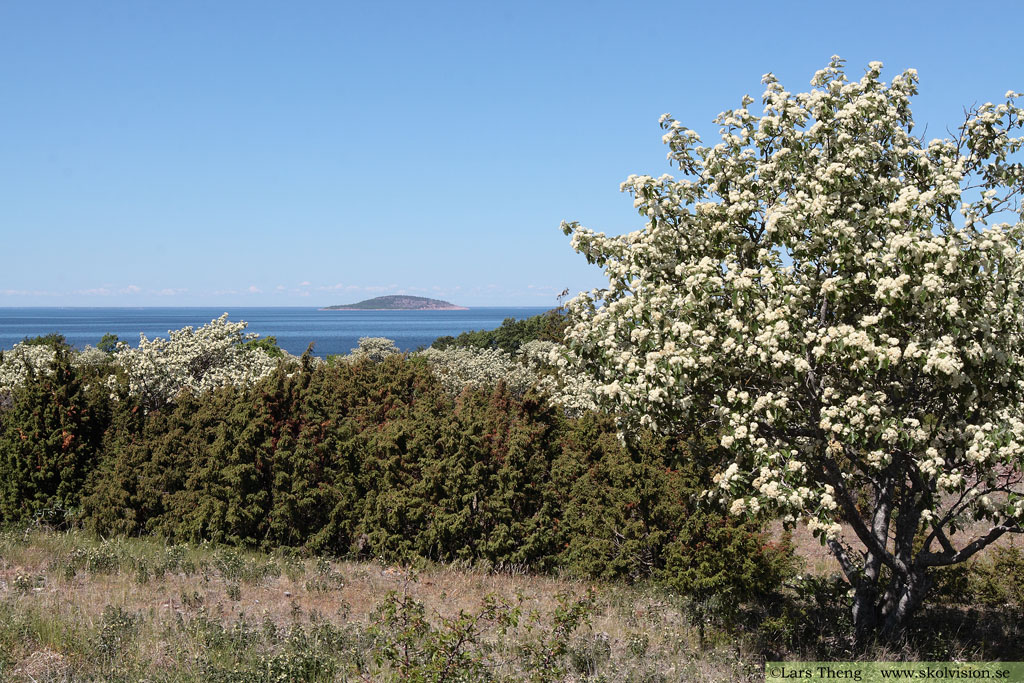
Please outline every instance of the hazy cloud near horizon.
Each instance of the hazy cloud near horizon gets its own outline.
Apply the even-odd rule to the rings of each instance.
[[[398,284],[361,286],[344,284],[320,285],[305,281],[297,286],[277,285],[272,287],[255,285],[203,291],[183,288],[144,289],[136,285],[115,286],[110,284],[79,290],[0,290],[0,306],[139,306],[149,305],[202,306],[236,305],[255,306],[293,305],[315,306],[354,303],[364,299],[390,294],[403,294],[445,299],[460,305],[493,306],[531,306],[556,305],[559,287],[531,284],[516,290],[496,284],[469,287],[403,286]],[[17,298],[21,303],[6,303],[5,297]],[[304,300],[297,304],[292,300],[299,296]],[[168,297],[174,297],[176,301],[168,303]]]

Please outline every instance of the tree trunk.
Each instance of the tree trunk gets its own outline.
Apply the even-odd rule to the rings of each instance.
[[[931,585],[931,581],[925,568],[915,568],[906,577],[894,574],[883,594],[879,585],[880,577],[877,572],[864,571],[852,577],[855,582],[852,609],[855,644],[861,648],[877,641],[890,643],[901,638],[912,616],[920,608]],[[870,555],[867,560],[868,567],[872,566]]]
[[[856,645],[864,645],[870,642],[875,638],[878,623],[877,596],[877,587],[865,581],[861,586],[855,589],[854,599],[852,609],[852,618],[854,629],[854,637]]]
[[[882,620],[879,632],[880,638],[887,642],[900,638],[903,634],[910,618],[922,604],[931,582],[924,569],[914,569],[905,581],[899,582],[890,600],[883,605]]]

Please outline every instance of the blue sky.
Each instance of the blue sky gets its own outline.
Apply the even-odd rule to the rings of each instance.
[[[806,90],[811,75],[839,53],[858,77],[869,60],[883,60],[888,76],[913,66],[921,76],[914,118],[936,138],[957,122],[965,105],[999,99],[1008,88],[1024,91],[1024,60],[1020,55],[1024,3],[970,7],[964,2],[751,3],[495,2],[119,2],[25,2],[0,3],[0,254],[0,306],[329,305],[390,293],[430,295],[465,305],[552,305],[562,288],[578,291],[601,285],[601,274],[572,251],[558,224],[565,218],[613,234],[644,225],[617,186],[631,173],[669,173],[657,120],[665,111],[712,139],[714,116],[747,94],[761,95],[760,75],[774,71],[789,90]]]

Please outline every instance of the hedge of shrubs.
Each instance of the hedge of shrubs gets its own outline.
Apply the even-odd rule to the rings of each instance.
[[[199,394],[185,389],[173,402],[149,411],[111,367],[75,365],[69,352],[57,349],[50,373],[30,373],[0,410],[0,522],[14,524],[62,509],[72,522],[102,534],[156,534],[175,542],[209,540],[263,548],[289,546],[348,557],[469,562],[542,571],[561,570],[599,578],[656,578],[688,593],[752,598],[778,587],[792,566],[789,549],[767,543],[757,528],[697,508],[693,496],[706,482],[717,454],[697,440],[685,443],[649,435],[626,447],[618,440],[612,418],[593,414],[570,418],[534,391],[520,395],[504,386],[470,387],[454,398],[422,357],[390,354],[376,360],[366,355],[341,364],[282,358],[274,371],[254,384],[227,384]]]

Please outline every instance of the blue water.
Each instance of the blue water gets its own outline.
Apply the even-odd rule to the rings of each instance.
[[[228,311],[230,321],[248,321],[248,331],[258,333],[261,337],[275,336],[280,346],[291,353],[302,354],[311,342],[315,343],[314,353],[319,356],[346,353],[357,346],[359,337],[389,337],[404,351],[430,345],[439,336],[459,334],[464,331],[494,329],[507,317],[522,319],[544,312],[547,308],[525,307],[484,307],[461,311],[323,311],[312,308],[271,307],[183,308],[160,307],[144,308],[49,308],[0,308],[0,348],[6,349],[25,338],[57,332],[64,335],[70,344],[81,350],[86,344],[95,345],[106,332],[116,334],[123,341],[136,345],[142,332],[149,338],[167,336],[168,331],[190,326],[198,327]]]

